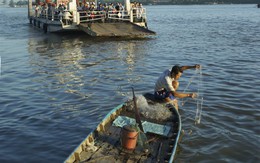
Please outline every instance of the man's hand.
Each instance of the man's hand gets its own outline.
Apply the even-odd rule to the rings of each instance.
[[[192,93],[191,92],[190,97],[194,99],[195,97],[196,99],[197,95],[196,93]]]
[[[197,64],[193,67],[195,67],[195,69],[198,69],[202,66],[198,64]]]

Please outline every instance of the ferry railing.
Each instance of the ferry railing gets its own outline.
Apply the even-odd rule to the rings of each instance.
[[[104,11],[87,11],[89,12],[85,11],[78,11],[78,12],[80,16],[80,23],[89,22],[93,22],[102,21],[104,22],[106,18],[106,12]]]
[[[57,14],[52,13],[51,15],[48,15],[48,13],[42,13],[37,17],[39,18],[48,19],[49,20],[56,21],[60,21],[61,17]]]
[[[129,21],[135,23],[146,22],[146,9],[144,8],[133,8],[129,11],[125,10],[115,11],[78,11],[80,19],[80,23],[93,22],[95,22],[102,21],[102,22],[111,20],[118,21]]]
[[[118,20],[129,21],[130,21],[130,13],[129,12],[125,10],[126,11],[108,11],[108,19]]]
[[[145,22],[146,22],[146,9],[144,8],[132,8],[129,12],[125,10],[126,11],[108,11],[108,19],[119,20],[129,21],[134,23]]]
[[[135,23],[146,23],[146,9],[144,8],[131,8],[130,12],[126,10],[116,11],[107,11],[109,12],[103,11],[78,11],[77,14],[77,18],[79,15],[79,23],[92,22],[103,22],[112,20],[115,21],[129,21]],[[67,11],[52,10],[51,12],[45,9],[44,9],[36,11],[34,16],[36,17],[45,19],[53,21],[65,21],[64,23],[68,25],[72,23],[73,16],[71,12]],[[68,12],[70,13],[68,16]]]
[[[46,19],[54,21],[60,21],[62,19],[61,16],[60,16],[58,11],[53,11],[50,13],[48,13],[48,11],[44,9],[43,10],[39,10],[35,11],[35,14],[33,15],[34,17]]]

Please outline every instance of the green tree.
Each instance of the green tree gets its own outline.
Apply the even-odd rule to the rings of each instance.
[[[14,7],[15,5],[14,1],[12,0],[10,0],[9,5],[10,7]]]

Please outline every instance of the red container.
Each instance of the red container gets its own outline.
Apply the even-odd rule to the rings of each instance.
[[[134,128],[129,125],[127,125],[123,127],[121,134],[121,139],[122,147],[129,150],[134,150],[136,146],[137,143],[138,133],[135,128]]]

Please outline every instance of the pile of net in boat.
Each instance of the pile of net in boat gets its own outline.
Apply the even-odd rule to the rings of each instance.
[[[153,105],[149,105],[145,97],[141,95],[140,96],[136,96],[137,108],[138,106],[139,110],[140,113],[143,117],[155,120],[162,121],[166,120],[170,118],[172,118],[173,115],[171,111],[165,105],[165,104],[156,103]],[[131,108],[132,109],[134,109],[133,105]]]

